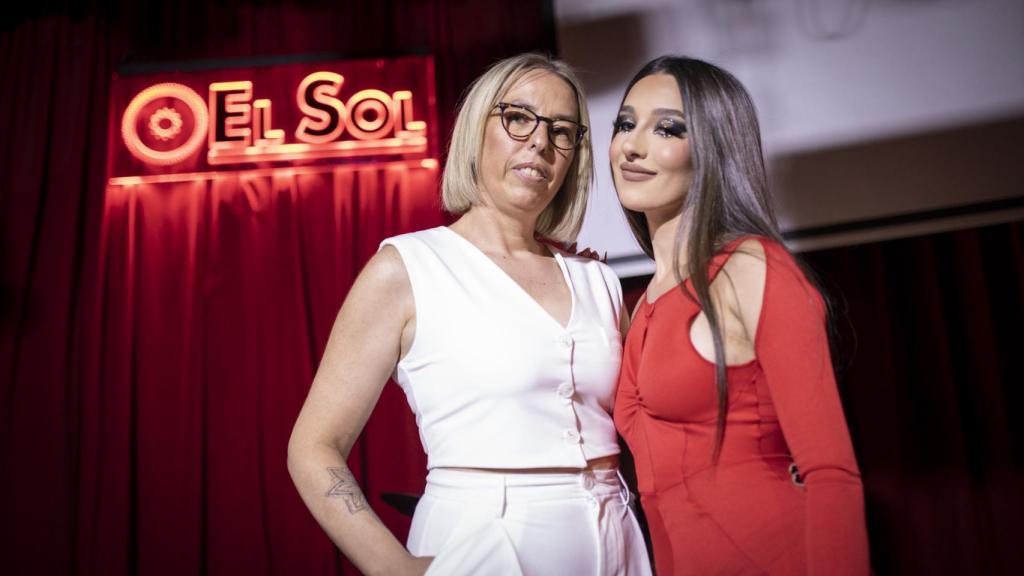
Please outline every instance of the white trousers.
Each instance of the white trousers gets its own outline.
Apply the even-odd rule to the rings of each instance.
[[[606,470],[560,473],[503,473],[433,469],[428,474],[425,492],[415,511],[407,545],[413,556],[435,556],[427,575],[592,576],[648,576],[651,571],[642,534],[628,504],[628,491],[616,470]]]

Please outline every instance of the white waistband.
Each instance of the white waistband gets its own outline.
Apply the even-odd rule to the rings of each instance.
[[[442,499],[472,501],[497,497],[503,502],[514,503],[547,501],[571,498],[597,498],[613,496],[620,498],[626,504],[629,500],[628,490],[618,470],[584,470],[577,472],[546,473],[475,471],[434,468],[428,472],[425,494]]]

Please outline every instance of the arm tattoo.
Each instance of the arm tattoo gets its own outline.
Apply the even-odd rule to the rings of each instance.
[[[332,477],[333,483],[325,495],[328,497],[341,497],[344,501],[350,513],[353,514],[365,510],[369,510],[368,504],[365,497],[359,488],[352,474],[349,470],[342,468],[328,468],[328,471]]]

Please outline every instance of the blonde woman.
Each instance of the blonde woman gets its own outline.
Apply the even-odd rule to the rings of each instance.
[[[543,240],[573,242],[582,223],[593,168],[584,93],[573,72],[563,63],[529,53],[497,63],[473,84],[458,113],[443,179],[443,204],[460,218],[452,225],[386,239],[358,278],[341,309],[313,386],[296,424],[289,447],[289,470],[306,504],[336,544],[364,573],[509,574],[650,574],[642,534],[627,505],[628,494],[617,471],[618,442],[610,414],[621,357],[621,287],[605,264],[549,247]],[[428,459],[427,486],[414,516],[406,550],[369,509],[345,462],[349,452],[392,372],[408,396]]]

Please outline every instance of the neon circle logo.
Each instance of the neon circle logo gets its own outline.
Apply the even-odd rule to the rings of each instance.
[[[123,141],[129,151],[135,158],[148,164],[165,166],[179,163],[195,154],[203,145],[207,135],[209,118],[206,101],[190,88],[178,83],[162,83],[147,88],[133,98],[122,117],[121,128]]]

